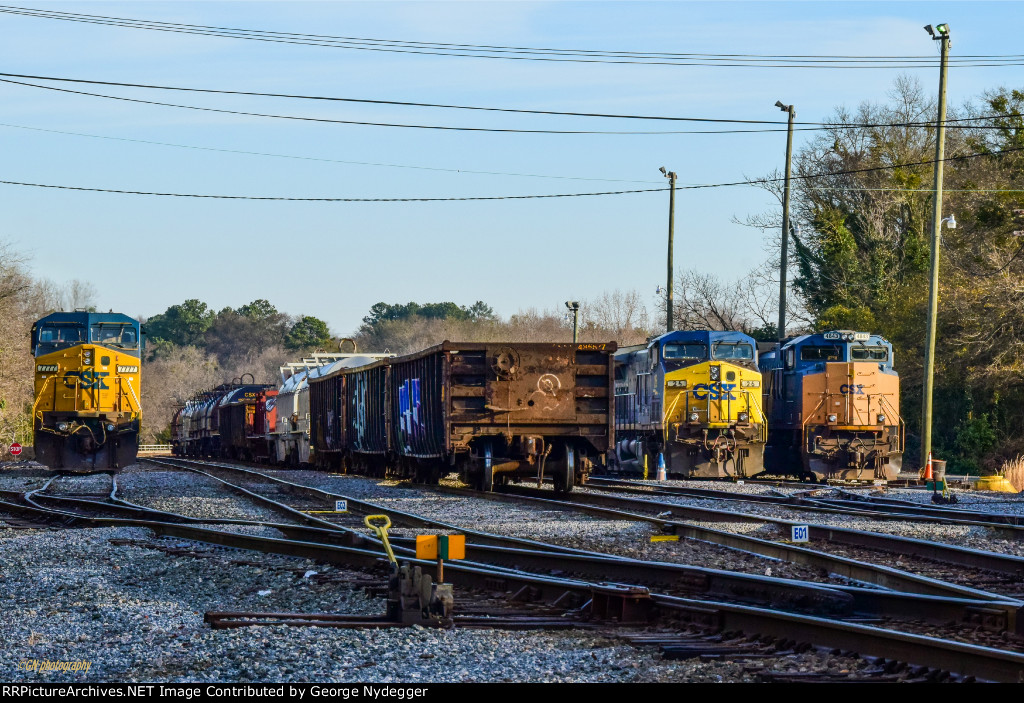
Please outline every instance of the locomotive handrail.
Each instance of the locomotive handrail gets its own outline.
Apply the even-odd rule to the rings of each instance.
[[[884,401],[896,416],[898,421],[897,430],[897,438],[898,442],[897,449],[899,453],[903,452],[905,445],[905,422],[901,415],[894,407],[887,398],[883,395],[880,400],[879,405]]]

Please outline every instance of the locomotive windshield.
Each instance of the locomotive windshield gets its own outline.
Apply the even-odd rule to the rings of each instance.
[[[94,343],[116,346],[124,348],[135,348],[137,345],[137,335],[134,326],[127,324],[95,324],[92,326],[91,341]]]
[[[843,356],[842,349],[837,345],[828,345],[826,346],[805,346],[801,348],[801,361],[843,361]]]
[[[40,327],[33,352],[37,355],[46,354],[61,349],[77,345],[86,341],[87,330],[84,325],[69,323],[50,323]]]
[[[726,342],[719,342],[714,345],[713,350],[714,359],[753,360],[753,349],[750,344]]]
[[[854,360],[860,360],[879,361],[883,362],[888,360],[888,348],[881,346],[856,346],[851,349],[851,358]]]
[[[677,359],[696,360],[701,360],[707,358],[707,349],[706,345],[699,343],[670,343],[664,345],[662,352],[663,358],[667,360]]]

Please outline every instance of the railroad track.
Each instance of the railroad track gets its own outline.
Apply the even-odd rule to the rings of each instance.
[[[874,601],[875,615],[884,610],[900,611],[905,614],[913,612],[915,597],[911,594],[886,594],[879,598],[876,591],[869,591],[865,589],[858,589],[862,592],[855,594],[865,602]],[[999,596],[994,596],[992,602],[986,603],[980,603],[976,600],[970,604],[971,599],[967,598],[961,599],[961,606],[974,607],[980,608],[975,614],[982,619],[994,616],[997,621],[1007,615],[1007,611],[1003,611],[1003,615],[996,615],[1002,606],[991,607],[995,601],[999,600]],[[289,483],[280,479],[239,467],[226,465],[218,465],[224,470],[251,476],[256,475],[263,481],[270,479],[283,483]],[[324,501],[344,497],[344,496],[306,487],[301,489],[315,491]],[[1021,607],[1019,603],[1009,605],[1009,611],[1013,611],[1006,621],[1012,621],[1016,619],[1015,613]],[[954,599],[933,598],[931,600],[932,607],[940,602],[948,606]],[[368,510],[377,511],[381,510],[380,506],[365,504]],[[856,593],[857,589],[849,589],[849,592]],[[448,525],[449,528],[460,529],[456,526]],[[950,617],[948,612],[942,617]],[[878,603],[888,604],[880,607]],[[629,566],[635,569],[635,563]],[[204,464],[208,469],[211,464]],[[396,511],[386,510],[392,514]],[[920,609],[920,602],[917,603],[918,609]],[[358,505],[360,501],[352,501]],[[981,622],[976,619],[975,623]]]
[[[1024,671],[1024,654],[935,637],[765,607],[653,593],[646,588],[537,574],[491,565],[453,563],[446,566],[446,574],[460,587],[508,593],[521,600],[576,608],[589,602],[599,617],[621,623],[632,621],[640,624],[656,612],[661,618],[693,625],[708,631],[757,633],[756,641],[798,642],[885,657],[915,666],[928,666],[930,671],[947,671],[984,680],[1018,681]],[[268,553],[285,554],[373,570],[380,568],[383,560],[379,549],[256,536],[143,517],[160,518],[167,514],[135,507],[136,517],[94,517],[83,514],[98,501],[67,497],[69,510],[28,504],[20,506],[23,513],[59,516],[81,526],[129,525],[150,528],[155,534]],[[286,530],[312,530],[345,534],[341,527],[280,526]],[[408,559],[428,569],[432,563]]]
[[[862,517],[877,520],[897,520],[905,522],[922,522],[983,527],[993,530],[1010,539],[1024,540],[1024,516],[981,512],[945,507],[932,507],[906,501],[885,500],[847,494],[847,498],[814,497],[820,492],[836,490],[829,487],[804,488],[800,493],[788,496],[757,494],[738,494],[720,490],[671,486],[661,486],[613,479],[593,478],[586,484],[589,488],[635,495],[696,498],[705,500],[768,504],[774,507],[796,511]]]
[[[682,520],[710,523],[756,523],[773,525],[787,535],[793,526],[806,526],[812,543],[819,547],[835,548],[839,557],[842,550],[851,548],[898,555],[907,561],[920,560],[946,565],[948,573],[965,582],[965,595],[974,590],[973,581],[996,583],[1007,592],[1001,597],[1013,597],[1020,592],[1024,578],[1024,558],[1016,556],[967,548],[938,542],[882,533],[782,519],[766,515],[694,506],[657,500],[658,496],[647,493],[645,498],[607,493],[576,492],[564,500],[556,500],[552,491],[511,485],[489,497],[494,500],[531,500],[597,514],[610,510],[648,521],[676,534],[749,550],[763,555],[827,567],[831,564],[843,568],[832,559],[817,559],[788,545],[781,549],[779,543],[754,540],[748,536],[720,530],[707,529]],[[889,586],[889,576],[879,577],[860,571],[857,577],[844,569],[837,572],[882,586]],[[998,575],[998,580],[992,581],[991,575]],[[859,512],[845,514],[860,516]]]

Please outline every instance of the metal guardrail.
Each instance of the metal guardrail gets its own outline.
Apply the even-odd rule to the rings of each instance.
[[[151,453],[170,452],[173,446],[169,444],[145,444],[143,445],[139,445],[138,449],[139,453]]]

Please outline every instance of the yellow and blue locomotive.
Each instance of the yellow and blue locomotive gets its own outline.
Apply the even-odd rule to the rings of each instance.
[[[141,420],[140,389],[141,352],[139,322],[125,315],[114,313],[54,312],[37,321],[32,327],[31,342],[35,363],[35,399],[33,407],[34,444],[36,459],[50,468],[65,471],[112,471],[135,462]]]
[[[833,330],[798,337],[761,356],[761,369],[765,376],[765,407],[770,420],[770,434],[765,458],[766,468],[770,473],[799,475],[806,480],[894,480],[901,468],[905,429],[899,413],[899,376],[893,368],[893,346],[881,336],[847,330]]]
[[[609,463],[613,471],[652,474],[663,461],[669,476],[708,478],[752,476],[762,471],[767,422],[761,408],[761,374],[758,370],[755,339],[738,332],[700,331],[675,331],[649,340],[647,344],[619,349],[615,356],[615,413],[616,444]]]

